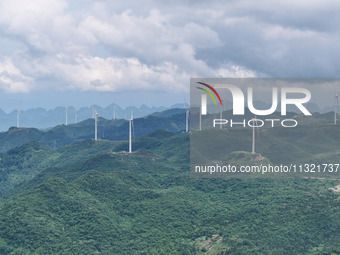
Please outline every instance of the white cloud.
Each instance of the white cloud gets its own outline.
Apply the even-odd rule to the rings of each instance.
[[[253,78],[257,77],[257,74],[253,71],[237,65],[230,64],[226,67],[220,68],[216,70],[216,76],[220,78]]]
[[[67,7],[67,3],[62,0],[53,0],[49,1],[39,0],[26,1],[16,0],[12,1],[0,1],[0,23],[3,27],[6,34],[10,36],[14,36],[20,38],[31,47],[40,51],[46,52],[55,51],[60,48],[57,42],[67,40],[67,37],[72,35],[72,30],[70,24],[72,21],[72,17],[64,12]]]
[[[174,6],[163,2],[147,1],[142,4],[127,0],[123,2],[103,1],[32,0],[28,2],[23,0],[4,1],[0,0],[0,25],[3,36],[27,46],[17,51],[11,50],[9,54],[3,53],[3,59],[14,59],[15,67],[10,60],[1,62],[4,70],[16,68],[10,75],[4,71],[1,80],[3,89],[10,91],[25,91],[58,84],[64,89],[111,91],[141,91],[166,91],[171,87],[175,90],[188,89],[189,77],[246,77],[269,76],[292,77],[307,76],[338,76],[340,63],[340,46],[335,42],[339,40],[339,14],[340,5],[330,1],[322,2],[288,1],[251,1],[247,0],[222,2],[218,1],[197,1],[194,6],[188,1],[177,1]],[[41,80],[54,79],[42,84]]]
[[[139,60],[135,58],[124,58],[110,57],[104,58],[80,55],[74,58],[60,55],[55,59],[42,59],[33,66],[33,69],[44,70],[43,75],[48,76],[54,75],[56,79],[64,80],[67,85],[58,88],[65,90],[68,89],[78,90],[113,91],[162,91],[166,90],[171,91],[180,91],[186,88],[184,85],[189,77],[185,72],[179,69],[176,65],[169,62],[164,62],[158,66],[144,64]],[[53,69],[53,73],[48,71]],[[166,83],[167,87],[164,86]]]
[[[21,73],[21,72],[18,68],[14,66],[10,59],[6,58],[4,60],[0,61],[0,89],[8,93],[22,93],[29,92],[29,90],[33,87],[32,84],[33,79]]]

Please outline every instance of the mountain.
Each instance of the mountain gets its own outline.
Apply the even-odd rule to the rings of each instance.
[[[7,152],[1,156],[2,170],[7,169],[14,179],[19,179],[22,172],[31,173],[39,169],[30,179],[24,179],[22,184],[13,185],[0,204],[0,254],[189,254],[259,254],[263,255],[270,254],[280,255],[293,254],[339,254],[339,244],[340,211],[339,196],[328,189],[340,183],[336,180],[318,179],[194,179],[189,177],[189,134],[175,134],[164,131],[158,131],[139,138],[136,142],[143,147],[131,154],[119,151],[123,142],[88,140],[75,144],[52,149],[43,144],[33,142]]]
[[[48,177],[53,176],[57,173],[56,169],[64,167],[67,169],[69,165],[73,165],[83,161],[87,165],[92,165],[91,160],[99,155],[108,154],[112,156],[123,157],[128,146],[127,141],[119,141],[97,140],[88,139],[76,144],[61,147],[54,149],[43,143],[33,141],[0,154],[0,171],[1,175],[0,184],[0,192],[4,194],[21,184],[34,179],[35,183],[42,178],[39,174],[44,170]],[[160,160],[166,158],[169,162],[174,160],[180,164],[187,162],[189,155],[188,141],[189,137],[188,134],[176,135],[166,131],[160,130],[134,140],[133,147],[136,151],[134,155]],[[79,174],[75,169],[72,169],[70,178],[72,179]],[[63,172],[59,177],[66,178],[67,174]]]
[[[18,128],[12,127],[6,132],[0,133],[0,153],[31,141],[38,141],[46,144],[52,147],[58,147],[79,142],[94,137],[94,119],[88,119],[75,124],[71,124],[67,126],[63,125],[59,125],[53,128],[44,130],[40,130],[33,128]],[[141,118],[135,118],[133,122],[134,124],[133,135],[138,137],[155,131],[161,129],[169,132],[176,133],[184,132],[185,128],[185,115],[184,110],[178,109],[172,109],[164,112],[151,115]],[[115,141],[128,139],[129,129],[129,124],[127,120],[120,119],[114,120],[109,120],[102,118],[98,118],[98,136],[100,139],[115,140]]]
[[[331,124],[316,124],[309,126],[299,126],[287,129],[282,127],[270,128],[264,128],[256,130],[256,151],[259,152],[273,163],[278,164],[300,164],[305,162],[312,163],[331,163],[329,162],[337,163],[340,153],[340,137],[339,126],[335,126]],[[215,129],[205,130],[198,132],[193,132],[191,136],[191,146],[192,156],[196,158],[200,161],[206,158],[213,160],[222,160],[227,159],[227,156],[236,151],[251,151],[252,145],[252,128],[237,128],[224,130]]]
[[[151,114],[150,115],[150,116],[161,117],[169,117],[171,116],[181,114],[183,114],[187,111],[184,109],[178,108],[174,108],[172,109],[167,110],[160,112],[155,112]]]
[[[130,107],[122,108],[115,104],[111,104],[106,107],[102,107],[98,105],[94,105],[89,107],[81,107],[80,109],[76,109],[72,106],[68,106],[68,124],[75,124],[94,117],[94,109],[98,112],[100,117],[105,119],[112,120],[114,116],[114,107],[115,109],[115,115],[116,119],[129,119],[132,111],[135,118],[142,118],[150,115],[157,116],[160,114],[164,117],[167,115],[179,114],[185,111],[183,107],[189,108],[189,104],[176,104],[169,107],[149,107],[145,105],[141,105],[140,107]],[[20,111],[20,127],[30,128],[45,129],[65,124],[66,118],[65,107],[60,106],[50,110],[38,108],[23,110]],[[6,113],[0,109],[0,132],[8,130],[11,127],[16,126],[17,122],[17,110]],[[313,113],[319,113],[324,114],[332,111],[335,109],[330,107],[321,110],[315,103],[308,103],[307,108]],[[260,101],[255,101],[254,106],[260,109],[269,109],[271,106]],[[232,109],[232,102],[227,101],[224,106],[224,111]],[[297,109],[294,107],[288,106],[287,110],[296,113]],[[216,112],[219,112],[219,108],[212,105],[211,110],[216,108]],[[277,109],[281,109],[279,105]]]
[[[329,189],[339,186],[339,178],[254,178],[198,179],[190,177],[189,157],[192,138],[200,132],[178,133],[149,127],[149,122],[159,127],[166,117],[149,116],[140,120],[139,124],[146,120],[144,134],[134,137],[132,154],[126,153],[127,140],[94,140],[85,138],[93,120],[88,120],[78,126],[58,126],[47,131],[11,129],[6,142],[34,137],[40,140],[28,142],[0,154],[0,254],[109,254],[196,254],[201,255],[242,254],[270,255],[303,254],[309,255],[324,254],[339,254],[340,202],[339,193]],[[270,162],[313,162],[316,158],[336,163],[339,156],[340,140],[338,128],[322,120],[302,120],[305,125],[294,129],[274,128],[261,130],[257,146],[258,151]],[[209,146],[213,141],[209,137],[226,142],[228,146],[215,155],[215,159],[231,161],[248,160],[251,141],[251,129],[206,130],[201,132],[212,132],[209,136],[204,134],[198,151],[202,157],[209,152]],[[65,135],[75,138],[72,143],[53,148],[40,139],[42,133],[48,134],[49,141]],[[111,121],[101,120],[102,128],[114,126]],[[184,116],[184,112],[170,116],[172,122]],[[127,123],[123,120],[116,128]]]
[[[105,130],[115,130],[114,135],[110,136],[111,140],[99,140],[95,141],[86,137],[89,132],[92,136],[93,120],[87,120],[83,124],[79,123],[79,127],[75,126],[58,126],[46,132],[30,129],[24,129],[20,130],[13,128],[0,139],[3,151],[0,155],[0,190],[3,194],[15,186],[38,176],[42,170],[51,169],[74,164],[103,153],[125,153],[128,148],[128,135],[123,133],[127,133],[127,120],[112,127],[112,121],[100,120],[100,127]],[[307,120],[303,124],[293,129],[289,129],[281,127],[271,128],[262,128],[257,131],[256,148],[268,162],[275,164],[302,164],[306,162],[313,163],[336,163],[340,154],[340,133],[337,126],[322,122]],[[198,162],[204,162],[208,159],[225,164],[225,162],[236,162],[238,155],[243,155],[247,156],[246,152],[251,150],[252,136],[251,128],[237,128],[233,129],[210,129],[199,132],[191,131],[191,157]],[[156,157],[158,161],[161,157],[166,158],[167,162],[179,164],[187,164],[189,152],[189,137],[187,133],[177,134],[176,129],[169,131],[160,128],[159,121],[169,120],[166,118],[150,116],[136,121],[141,131],[133,138],[133,150],[144,156]],[[183,122],[183,115],[172,115],[170,121],[178,120]],[[50,144],[53,139],[60,145],[55,147]],[[19,141],[28,141],[17,148]],[[220,150],[211,150],[218,145]],[[120,126],[124,126],[123,131],[119,131]],[[10,145],[15,148],[5,150]],[[152,123],[151,128],[147,123]],[[62,174],[60,178],[66,178]],[[241,151],[242,153],[234,154]]]
[[[98,105],[94,105],[89,107],[83,107],[78,110],[71,106],[68,106],[68,124],[75,124],[76,122],[80,122],[93,117],[94,115],[94,110],[98,112],[100,117],[112,120],[115,114],[116,119],[129,119],[132,110],[135,118],[141,118],[156,112],[161,112],[169,109],[185,107],[183,104],[179,104],[168,107],[149,107],[145,105],[141,105],[140,107],[130,107],[122,108],[115,104],[111,104],[106,107],[102,107]],[[65,107],[60,106],[50,110],[48,110],[41,108],[37,108],[20,111],[20,127],[43,129],[53,127],[58,125],[65,124],[66,116]],[[17,122],[17,109],[9,113],[6,113],[0,109],[0,131],[6,131],[9,127],[16,126]]]

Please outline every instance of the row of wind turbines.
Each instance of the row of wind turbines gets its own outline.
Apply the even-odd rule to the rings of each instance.
[[[132,108],[131,111],[131,116],[129,120],[129,153],[132,153],[132,139],[133,121],[133,117]],[[98,139],[98,118],[99,114],[94,107],[94,104],[92,104],[92,108],[95,122],[95,129],[94,140],[97,141]],[[116,107],[114,104],[113,109],[113,120],[116,120]],[[66,112],[66,121],[67,119],[67,110]]]
[[[96,110],[94,106],[94,104],[92,104],[92,119],[93,117],[95,121],[94,140],[98,140],[98,120],[99,114]],[[132,153],[132,136],[133,122],[133,118],[132,109],[131,112],[131,116],[129,120],[129,153]],[[20,128],[20,121],[21,111],[19,107],[17,110],[17,120],[16,127],[19,128]],[[65,126],[68,126],[68,113],[69,109],[67,106],[65,109]],[[116,105],[114,105],[113,108],[113,120],[116,120]],[[78,123],[78,114],[75,114],[75,123]],[[187,128],[188,130],[188,126],[187,124]]]
[[[335,95],[334,114],[334,125],[337,125],[337,118],[339,103],[339,95],[337,94]],[[253,125],[252,130],[252,154],[256,154],[255,149],[256,144],[255,142],[256,138],[255,125]],[[199,131],[203,130],[202,129],[202,110],[200,106],[199,117]],[[221,104],[220,113],[220,119],[222,119],[223,108]],[[252,120],[252,121],[256,123],[256,127],[257,125],[257,121],[256,114]],[[222,129],[222,124],[220,124],[220,129]],[[258,137],[259,135],[259,131],[257,127]],[[189,114],[189,112],[187,112],[187,117]],[[188,120],[188,117],[187,118]]]
[[[334,114],[334,125],[337,125],[337,115],[339,104],[339,95],[337,94],[335,95]],[[252,130],[252,154],[255,154],[255,140],[256,138],[255,125],[253,125]],[[202,107],[200,107],[199,114],[199,131],[203,130],[202,129]],[[223,108],[221,104],[220,113],[220,119],[222,119]],[[188,110],[186,113],[186,121],[188,124],[189,112]],[[257,123],[256,114],[253,119],[252,118],[253,122],[256,122],[256,127],[257,125]],[[222,124],[220,124],[220,129],[222,129]],[[259,137],[259,131],[257,127],[258,135]],[[188,132],[188,129],[186,129],[186,132]]]
[[[69,110],[67,106],[65,109],[65,124],[67,127],[68,123],[68,112]],[[98,114],[95,108],[95,106],[96,105],[92,104],[92,118],[95,118],[95,115]],[[114,103],[113,108],[113,120],[116,120],[116,106]],[[75,120],[74,122],[75,124],[78,123],[78,115],[76,112],[75,116]],[[19,110],[18,110],[19,112],[21,111]],[[18,119],[17,121],[19,121]]]
[[[93,117],[95,121],[95,125],[94,140],[98,140],[98,118],[99,114],[96,110],[94,104],[92,104],[92,117]],[[132,153],[132,136],[133,122],[133,118],[132,109],[131,111],[131,115],[129,121],[129,153]],[[334,114],[334,125],[337,125],[337,114],[339,103],[339,96],[337,93],[335,97]],[[189,131],[189,126],[190,112],[188,108],[186,107],[186,103],[184,103],[185,109],[185,115],[186,125],[185,132],[188,133]],[[255,127],[253,124],[252,131],[252,153],[255,154],[255,142],[256,136]],[[20,120],[21,112],[19,107],[17,110],[17,128],[21,127],[20,126]],[[202,109],[200,109],[199,116],[199,131],[203,130],[202,129]],[[67,127],[68,123],[68,112],[69,110],[67,106],[65,109],[65,124]],[[113,108],[113,120],[116,120],[116,107],[114,103]],[[220,112],[220,119],[222,119],[223,108],[221,105]],[[78,121],[78,114],[75,114],[75,123],[79,122]],[[257,123],[257,120],[255,115],[252,121]],[[220,124],[220,129],[222,129],[222,124]]]

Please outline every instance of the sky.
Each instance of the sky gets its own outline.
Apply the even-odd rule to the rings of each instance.
[[[51,108],[71,105],[75,107],[88,106],[94,103],[104,106],[114,103],[126,107],[130,105],[169,106],[189,98],[190,77],[222,77],[233,78],[256,77],[287,78],[338,78],[340,73],[340,3],[336,1],[302,0],[252,0],[207,1],[191,0],[154,1],[148,0],[141,1],[43,0],[14,0],[10,1],[0,0],[0,108],[8,111],[18,107],[25,108],[40,107]]]

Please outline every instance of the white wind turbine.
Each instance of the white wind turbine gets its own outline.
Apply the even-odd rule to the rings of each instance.
[[[129,153],[132,153],[132,135],[133,123],[133,119],[132,108],[131,111],[131,117],[129,121]]]
[[[98,129],[98,114],[99,116],[98,112],[95,112],[94,116],[95,122],[95,140],[98,140],[98,135],[97,137],[98,131],[97,133]]]
[[[202,129],[202,124],[201,126],[202,119],[202,115],[201,117],[202,113],[202,106],[200,106],[199,115],[199,131],[203,130]]]
[[[65,113],[66,115],[65,119],[66,117],[65,122],[66,127],[68,124],[68,109],[66,106]]]
[[[113,108],[113,120],[116,120],[116,106],[114,103]]]
[[[207,110],[206,105],[207,99],[206,94],[201,94],[201,103],[199,111],[199,131],[203,130],[202,129],[202,115],[205,114],[206,114]]]
[[[252,130],[252,154],[253,154],[257,153],[255,151],[255,127],[254,122],[256,123],[256,127],[258,132],[258,136],[259,136],[259,132],[257,124],[256,114],[253,119],[251,120],[253,120],[252,125],[253,125]]]
[[[21,112],[19,107],[17,110],[17,128],[21,127],[20,126],[20,118]]]
[[[93,102],[91,106],[92,112],[92,118],[95,118],[95,112],[96,114],[95,107],[94,103]]]
[[[221,99],[222,102],[220,110],[220,119],[222,120],[223,107],[224,101],[225,100]],[[222,123],[221,121],[220,128],[221,130],[222,128]]]
[[[186,106],[186,100],[184,97],[184,107],[186,114],[186,134],[189,130],[189,110]]]
[[[337,123],[337,113],[339,101],[339,96],[337,93],[335,96],[335,104],[334,109],[335,107],[334,112],[334,125],[338,124]]]
[[[257,130],[258,134],[258,138],[259,136],[259,130],[258,128],[256,115],[253,116],[255,117],[251,120],[253,120],[252,125],[253,123],[252,132],[252,154],[253,154],[257,153],[255,151],[255,141],[256,137],[255,136],[255,127],[254,123],[255,121]],[[244,87],[243,85],[242,91],[244,92]]]
[[[188,133],[189,129],[189,109],[187,109],[186,112],[186,133]]]

